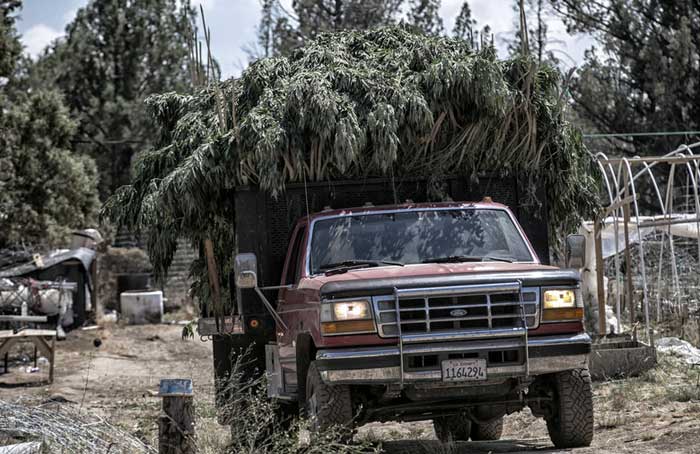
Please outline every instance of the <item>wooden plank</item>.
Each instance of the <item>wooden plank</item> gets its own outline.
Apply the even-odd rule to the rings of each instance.
[[[0,339],[17,338],[46,337],[50,337],[58,335],[56,330],[30,329],[26,329],[16,332],[10,330],[6,330],[0,331]]]
[[[640,228],[656,227],[663,226],[667,226],[685,224],[696,224],[700,221],[700,217],[694,217],[696,218],[682,219],[671,219],[673,218],[665,219],[661,219],[649,221],[640,222],[639,225]]]
[[[32,316],[26,315],[28,316],[16,315],[0,315],[0,322],[14,322],[37,323],[45,323],[49,320],[47,316]]]
[[[624,206],[634,202],[635,198],[633,196],[629,196],[612,204],[606,208],[602,216],[603,219],[607,217],[611,213],[616,210]]]

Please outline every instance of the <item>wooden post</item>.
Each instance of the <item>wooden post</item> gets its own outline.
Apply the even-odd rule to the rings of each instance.
[[[626,299],[629,304],[630,316],[630,323],[633,327],[636,322],[636,314],[634,296],[634,292],[632,282],[632,265],[630,249],[629,229],[630,213],[630,209],[627,203],[623,208],[623,214],[625,249],[625,284],[626,292],[625,290]],[[634,330],[633,337],[636,342],[636,330]]]
[[[56,337],[58,336],[53,336],[51,340],[50,356],[49,359],[50,363],[49,376],[49,383],[53,383],[54,379],[54,375],[55,355],[55,349]]]
[[[604,283],[604,264],[602,254],[602,219],[596,219],[594,223],[594,231],[595,251],[596,277],[597,293],[599,317],[599,334],[604,337],[607,333],[606,312],[606,307]]]
[[[192,379],[164,379],[160,381],[159,394],[162,398],[162,412],[159,418],[159,454],[194,454],[196,450],[195,429],[195,418],[193,400]]]
[[[212,241],[209,239],[205,239],[204,241],[206,260],[207,258],[207,264],[210,287],[214,306],[217,311],[220,309],[220,292],[218,270]]]

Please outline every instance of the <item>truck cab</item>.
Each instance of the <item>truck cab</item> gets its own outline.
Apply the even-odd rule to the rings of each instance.
[[[498,440],[503,429],[503,416],[529,407],[534,415],[545,419],[553,443],[559,448],[590,445],[593,434],[592,390],[587,364],[592,342],[584,330],[579,271],[543,265],[510,208],[486,199],[480,202],[410,203],[319,211],[302,217],[293,228],[275,301],[268,301],[257,282],[258,263],[254,254],[239,254],[235,261],[235,285],[240,289],[254,288],[274,318],[274,338],[265,345],[265,368],[269,378],[268,395],[291,408],[297,405],[319,431],[334,425],[352,426],[372,421],[398,421],[433,420],[436,433],[441,440]],[[583,262],[580,238],[567,238],[567,253],[573,268]]]

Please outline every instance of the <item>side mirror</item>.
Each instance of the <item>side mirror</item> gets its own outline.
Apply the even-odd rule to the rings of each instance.
[[[251,253],[244,253],[235,255],[234,264],[235,285],[239,288],[248,289],[257,287],[257,259],[255,254]]]
[[[568,235],[566,238],[566,266],[569,268],[574,268],[579,269],[585,267],[586,249],[586,241],[585,236],[576,234],[577,235]]]

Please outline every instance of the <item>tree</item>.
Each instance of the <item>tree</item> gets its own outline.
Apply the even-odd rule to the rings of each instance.
[[[188,64],[189,46],[192,38],[195,13],[188,1],[166,0],[93,0],[78,11],[75,20],[66,27],[67,36],[52,46],[39,60],[33,69],[32,79],[35,86],[55,86],[62,92],[72,115],[78,122],[77,136],[78,152],[87,153],[96,159],[100,175],[100,192],[104,198],[118,187],[128,182],[132,157],[137,151],[148,147],[154,134],[153,124],[145,113],[143,101],[150,94],[172,91],[185,91],[190,85],[191,76]]]
[[[524,7],[524,11],[528,33],[526,42],[528,47],[528,53],[534,56],[539,63],[546,61],[554,65],[558,64],[558,60],[552,51],[548,49],[549,42],[547,21],[552,15],[551,7],[546,0],[524,0],[522,3]],[[514,24],[515,30],[515,39],[508,42],[508,49],[510,54],[514,55],[522,52],[524,47],[520,18],[520,8],[521,0],[515,0],[513,6],[516,17]]]
[[[426,34],[438,36],[443,33],[444,29],[442,19],[439,15],[439,9],[441,4],[441,0],[410,0],[410,8],[408,14],[408,23],[412,26]]]
[[[0,78],[6,78],[13,73],[15,63],[21,53],[21,46],[14,27],[15,18],[13,15],[20,5],[20,0],[0,0]]]
[[[88,157],[71,154],[71,142],[76,126],[62,102],[60,94],[55,91],[43,88],[30,91],[15,88],[17,75],[26,66],[20,57],[21,49],[14,26],[13,12],[20,7],[19,1],[0,1],[0,76],[8,80],[0,89],[0,248],[21,244],[50,246],[63,245],[72,229],[95,226],[98,207],[97,178],[94,161]]]
[[[18,244],[64,246],[71,231],[78,228],[95,227],[99,202],[97,195],[97,177],[94,161],[89,157],[75,154],[70,151],[72,139],[76,126],[62,102],[59,93],[49,90],[40,90],[35,93],[18,95],[8,110],[0,114],[0,176],[0,248]]]
[[[473,19],[471,10],[468,1],[464,1],[455,22],[452,33],[454,37],[462,39],[474,44],[474,33],[477,23],[475,19]]]
[[[355,29],[363,30],[395,23],[396,19],[404,0],[293,0],[291,12],[284,8],[279,0],[263,0],[261,21],[258,27],[256,49],[247,49],[251,60],[274,55],[286,55],[323,32],[337,31]]]
[[[606,2],[581,2],[574,0],[553,0],[553,6],[563,19],[569,31],[591,33],[599,44],[586,53],[584,62],[573,82],[572,91],[576,112],[601,132],[610,133],[695,130],[700,129],[700,62],[698,58],[700,51],[700,5],[697,1],[681,2],[670,0],[610,0]],[[652,137],[619,138],[608,143],[619,153],[636,154],[659,154],[671,150],[681,140],[696,141],[698,136],[683,137]]]

